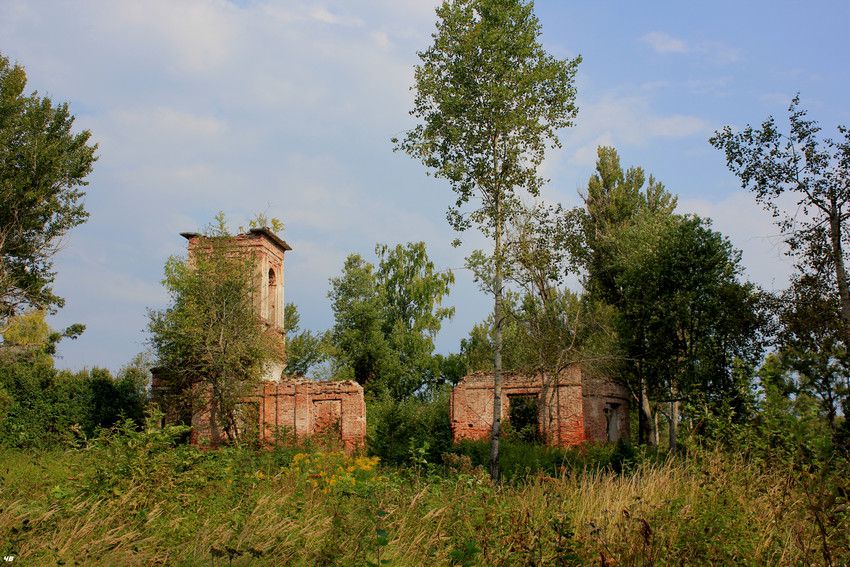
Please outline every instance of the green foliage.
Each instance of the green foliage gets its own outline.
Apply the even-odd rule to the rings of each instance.
[[[367,448],[370,454],[379,456],[383,462],[395,464],[409,464],[440,463],[442,454],[450,450],[452,443],[449,414],[449,405],[450,391],[448,387],[442,387],[435,390],[432,395],[426,398],[415,396],[398,401],[388,397],[372,400],[367,405]]]
[[[759,296],[753,285],[739,283],[740,253],[733,250],[727,239],[711,229],[708,223],[697,217],[669,217],[663,223],[650,217],[641,219],[622,232],[618,244],[616,260],[619,274],[614,280],[623,294],[619,330],[629,357],[640,362],[642,374],[651,378],[656,394],[673,389],[685,396],[694,391],[718,399],[733,394],[733,362],[740,359],[755,365],[760,356],[759,329]]]
[[[569,212],[571,219],[570,227],[580,232],[567,242],[573,246],[571,252],[587,274],[586,288],[596,297],[614,305],[621,305],[622,299],[615,281],[618,264],[614,258],[616,245],[614,240],[619,233],[630,225],[641,215],[649,215],[661,222],[672,214],[677,204],[677,198],[650,174],[648,182],[644,170],[639,167],[631,167],[624,172],[616,148],[600,146],[597,150],[596,172],[589,178],[583,209],[575,209]]]
[[[166,263],[164,284],[171,298],[171,307],[160,311],[149,311],[150,340],[163,374],[175,390],[193,398],[195,404],[208,406],[220,420],[219,425],[230,441],[239,441],[237,408],[238,400],[257,384],[269,363],[283,358],[283,338],[275,328],[266,328],[255,306],[255,299],[258,293],[254,256],[235,253],[223,219],[219,217],[217,226],[213,226],[201,240],[192,259],[170,258]]]
[[[378,290],[373,266],[356,253],[346,257],[342,275],[331,280],[331,290],[329,294],[334,314],[335,322],[332,332],[332,338],[338,360],[351,369],[355,380],[362,384],[367,384],[377,376],[380,361],[386,356],[389,349],[382,329],[384,305],[384,299]]]
[[[709,143],[724,151],[728,168],[740,179],[742,187],[752,192],[757,202],[773,214],[790,248],[790,253],[798,259],[800,270],[809,270],[831,279],[836,290],[840,292],[844,320],[847,324],[850,308],[844,264],[849,235],[846,205],[850,200],[850,161],[846,158],[850,150],[850,129],[838,125],[838,140],[823,137],[818,122],[807,119],[807,111],[801,108],[799,93],[790,103],[787,132],[779,127],[773,117],[766,119],[758,129],[748,125],[738,132],[727,126],[715,133]],[[796,201],[796,207],[785,207],[779,199],[787,195]]]
[[[21,563],[114,565],[163,563],[197,564],[276,565],[282,562],[310,565],[461,565],[589,565],[603,562],[623,565],[676,564],[683,560],[698,564],[845,564],[850,556],[846,535],[849,527],[846,469],[822,476],[774,463],[768,466],[743,460],[740,453],[694,448],[687,460],[635,457],[622,473],[610,472],[611,447],[590,447],[552,465],[551,474],[526,473],[519,466],[511,482],[493,486],[479,468],[437,474],[438,466],[425,475],[374,463],[374,459],[331,453],[307,453],[295,447],[256,451],[237,446],[206,452],[190,446],[172,446],[168,430],[119,428],[84,450],[39,452],[1,449],[0,553],[16,555]],[[487,446],[480,443],[482,459],[486,462]]]
[[[576,448],[559,448],[529,442],[508,434],[505,438],[501,447],[500,462],[503,478],[512,481],[520,481],[529,477],[541,474],[557,477],[575,472],[607,470],[618,473],[630,470],[642,462],[654,458],[651,453],[639,454],[626,442],[615,444],[586,444]],[[463,441],[452,448],[451,453],[469,457],[473,466],[486,466],[489,458],[489,448],[487,442],[475,441]]]
[[[66,103],[54,105],[53,101],[36,93],[25,95],[26,74],[23,68],[0,55],[0,204],[0,330],[4,327],[8,319],[25,309],[53,310],[63,305],[63,300],[53,293],[53,258],[62,238],[69,230],[85,221],[88,216],[83,204],[85,180],[91,171],[97,146],[89,144],[90,134],[87,130],[74,134],[72,130],[74,119]]]
[[[292,375],[299,375],[306,376],[311,370],[327,361],[330,357],[329,352],[331,348],[329,344],[329,338],[327,333],[318,333],[308,330],[300,330],[300,315],[295,305],[291,303],[286,303],[284,318],[286,329],[286,373]]]
[[[3,408],[0,412],[0,444],[18,447],[45,447],[56,444],[69,445],[82,443],[96,435],[99,429],[110,427],[124,418],[137,425],[141,423],[147,398],[147,375],[131,363],[114,378],[108,370],[95,368],[74,373],[54,370],[52,359],[42,356],[32,356],[0,364],[0,391],[4,396]]]
[[[264,212],[258,212],[248,223],[247,227],[240,226],[238,231],[244,233],[251,229],[261,229],[265,228],[270,230],[276,234],[281,234],[286,229],[284,224],[278,217],[270,217]]]
[[[523,189],[536,196],[543,181],[537,171],[547,144],[558,145],[557,130],[571,125],[576,114],[574,78],[580,58],[563,61],[546,54],[539,42],[540,24],[533,12],[533,4],[515,0],[459,0],[444,2],[437,10],[438,21],[433,44],[419,55],[422,62],[415,70],[415,101],[411,114],[422,121],[395,146],[422,162],[437,176],[448,180],[457,194],[457,202],[450,210],[449,220],[455,229],[464,230],[472,221],[485,230],[494,230],[504,222],[517,189]],[[477,191],[481,193],[482,205],[467,220],[459,211]]]
[[[797,271],[788,290],[782,295],[779,312],[780,324],[779,343],[786,363],[798,373],[800,390],[819,398],[832,428],[837,429],[836,415],[847,412],[850,387],[846,378],[850,344],[850,286],[846,269],[847,249],[850,238],[847,207],[850,197],[850,129],[838,125],[838,139],[825,138],[818,123],[807,118],[807,111],[801,108],[799,94],[792,99],[788,112],[788,127],[784,130],[771,116],[756,128],[748,125],[738,132],[727,126],[716,132],[710,141],[715,147],[724,151],[728,168],[740,179],[742,187],[752,192],[757,202],[773,214],[789,248],[789,254],[797,260]],[[795,206],[787,206],[787,199],[793,199]]]
[[[819,402],[821,413],[835,432],[839,433],[839,416],[844,415],[850,410],[850,357],[847,350],[847,340],[841,315],[839,294],[829,279],[813,274],[801,273],[792,278],[791,286],[779,297],[777,304],[778,322],[779,360],[787,371],[789,393],[806,395]]]
[[[430,384],[438,386],[445,384],[453,386],[457,384],[468,372],[468,367],[465,356],[460,353],[453,353],[446,355],[438,354],[433,357],[438,374],[429,379]]]
[[[43,447],[55,444],[76,444],[92,437],[101,427],[110,427],[120,419],[130,419],[141,424],[149,383],[149,365],[142,354],[137,356],[114,377],[107,369],[94,368],[77,372],[57,371],[54,366],[53,355],[56,343],[64,337],[75,337],[80,329],[75,325],[62,332],[53,331],[45,322],[45,311],[32,311],[11,318],[3,335],[3,347],[0,351],[0,444],[21,447]]]
[[[144,427],[139,428],[137,423],[131,420],[122,420],[109,429],[103,429],[92,445],[97,448],[104,458],[97,460],[93,473],[88,480],[87,490],[94,494],[106,494],[119,495],[130,486],[134,484],[150,484],[149,489],[168,480],[161,473],[171,474],[192,465],[196,459],[196,451],[192,449],[178,448],[178,441],[191,428],[180,425],[158,426],[162,416],[158,411],[148,416]]]
[[[368,393],[387,393],[397,400],[410,396],[428,382],[441,376],[443,361],[433,358],[434,341],[443,321],[453,315],[454,309],[442,306],[443,299],[448,295],[454,280],[452,272],[438,272],[428,257],[423,242],[394,246],[378,245],[375,250],[379,260],[377,268],[355,253],[346,259],[342,275],[331,280],[330,296],[335,317],[331,338],[338,364],[349,370]]]
[[[478,266],[479,281],[494,298],[493,323],[494,391],[491,476],[498,477],[499,411],[503,280],[506,261],[502,241],[507,223],[520,207],[522,195],[537,196],[545,180],[537,173],[547,147],[559,147],[558,131],[571,125],[576,115],[574,77],[581,58],[559,60],[546,53],[539,41],[541,27],[530,2],[519,0],[445,0],[437,9],[437,28],[431,46],[418,54],[422,64],[415,68],[415,98],[411,114],[420,122],[400,140],[394,140],[396,147],[423,163],[436,177],[447,179],[456,195],[455,204],[449,207],[447,221],[457,232],[474,226],[493,240],[493,255],[470,257],[470,264]]]
[[[585,295],[580,296],[566,288],[547,288],[546,298],[529,294],[507,294],[505,305],[507,316],[502,326],[503,340],[502,359],[504,368],[508,370],[552,373],[563,369],[572,363],[580,363],[589,370],[594,369],[603,372],[611,372],[615,367],[618,346],[613,328],[615,312],[612,308]],[[475,325],[467,337],[461,340],[461,355],[470,371],[493,371],[493,344],[490,332],[493,324],[489,321]]]
[[[505,437],[528,443],[538,443],[542,441],[539,429],[539,412],[537,396],[516,396],[511,397],[508,421],[505,427]]]
[[[655,413],[662,405],[670,428],[671,444],[675,444],[680,402],[688,402],[691,411],[720,411],[731,403],[738,420],[745,417],[751,387],[747,378],[761,357],[767,320],[767,297],[754,286],[741,280],[740,252],[734,250],[726,238],[711,229],[709,220],[674,214],[677,199],[650,175],[648,181],[641,167],[623,171],[616,150],[602,146],[598,150],[597,172],[589,179],[584,209],[569,212],[578,234],[567,242],[575,246],[575,257],[587,273],[586,285],[591,296],[612,306],[619,347],[606,349],[624,357],[619,373],[625,375],[635,398],[640,400],[640,439],[657,442],[654,425]]]
[[[52,356],[55,352],[57,343],[65,338],[76,339],[84,330],[86,326],[79,324],[72,325],[61,332],[52,330],[46,322],[46,313],[42,310],[35,310],[16,315],[9,318],[2,334],[2,342],[0,342],[0,360],[11,361],[19,358],[38,357],[48,360],[52,360]]]

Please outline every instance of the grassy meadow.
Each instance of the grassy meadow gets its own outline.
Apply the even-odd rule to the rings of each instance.
[[[380,464],[379,458],[315,451],[308,447],[279,447],[269,451],[232,447],[210,452],[172,444],[167,430],[132,431],[128,428],[77,449],[31,451],[0,448],[0,556],[14,555],[16,565],[648,565],[652,564],[749,565],[847,564],[850,560],[850,517],[847,509],[848,477],[837,469],[808,470],[718,450],[694,450],[676,459],[635,454],[622,463],[595,466],[577,450],[558,470],[526,470],[495,486],[467,454],[445,454],[443,464],[399,467]]]

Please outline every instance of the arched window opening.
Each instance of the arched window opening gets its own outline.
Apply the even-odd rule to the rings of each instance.
[[[277,297],[276,286],[276,275],[273,269],[270,268],[268,272],[268,319],[273,325],[277,320],[277,305],[276,301]]]
[[[606,419],[607,438],[609,442],[617,442],[620,438],[620,425],[619,404],[611,403],[606,403],[603,411]]]

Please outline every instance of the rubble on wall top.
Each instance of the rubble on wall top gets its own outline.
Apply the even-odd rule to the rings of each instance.
[[[286,241],[282,239],[267,227],[250,229],[247,234],[240,234],[235,236],[234,238],[251,235],[255,237],[263,236],[283,251],[289,251],[294,250]],[[180,235],[188,240],[199,237],[203,237],[202,234],[195,232],[181,232]]]

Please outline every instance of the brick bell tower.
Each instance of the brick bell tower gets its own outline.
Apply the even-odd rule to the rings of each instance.
[[[246,233],[231,237],[232,243],[240,255],[252,255],[257,267],[258,292],[255,302],[255,306],[261,319],[266,327],[280,332],[285,341],[284,298],[284,253],[293,250],[290,246],[267,227],[251,229]],[[201,233],[185,232],[180,235],[188,240],[188,253],[190,260],[195,254],[204,251],[206,238]],[[268,364],[262,380],[273,381],[280,380],[285,366],[285,357],[281,360]]]

